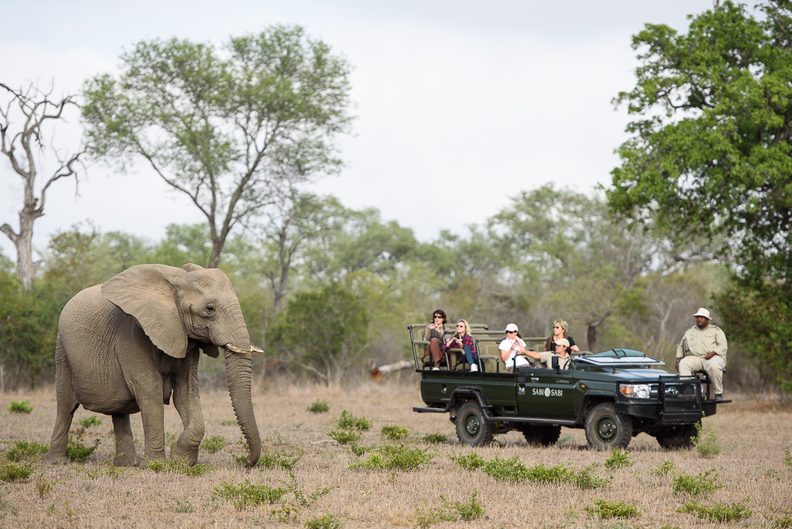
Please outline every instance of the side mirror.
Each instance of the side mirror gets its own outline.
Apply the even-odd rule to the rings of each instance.
[[[551,358],[551,365],[552,369],[556,370],[560,370],[559,357],[556,355],[552,355]]]

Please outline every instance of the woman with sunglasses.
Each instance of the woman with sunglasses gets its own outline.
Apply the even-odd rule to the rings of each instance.
[[[468,322],[463,319],[459,319],[456,324],[456,332],[445,344],[443,348],[444,353],[450,349],[462,349],[466,361],[469,364],[471,373],[479,371],[478,362],[478,356]]]
[[[545,347],[545,351],[557,352],[558,341],[565,338],[568,342],[568,352],[579,352],[580,350],[572,337],[567,335],[568,323],[564,320],[558,319],[553,322],[553,335],[546,340]]]
[[[505,365],[507,371],[512,371],[515,367],[530,366],[529,361],[525,358],[527,351],[526,345],[519,333],[517,325],[513,323],[509,323],[505,328],[506,338],[500,342],[499,347],[501,358]]]
[[[436,309],[433,313],[432,320],[427,326],[422,340],[428,342],[423,358],[429,357],[431,364],[432,370],[439,370],[440,364],[443,358],[444,334],[444,325],[447,319],[446,314],[442,309]]]

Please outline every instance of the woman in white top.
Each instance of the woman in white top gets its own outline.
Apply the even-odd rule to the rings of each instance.
[[[505,328],[506,338],[500,342],[499,347],[501,358],[505,364],[506,370],[512,371],[515,365],[518,367],[531,365],[525,357],[527,350],[526,345],[520,336],[517,325],[513,323],[509,323]]]

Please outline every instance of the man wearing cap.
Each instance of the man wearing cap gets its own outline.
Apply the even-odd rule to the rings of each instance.
[[[688,376],[699,370],[705,371],[710,379],[717,399],[723,398],[723,373],[726,367],[727,341],[723,330],[711,323],[710,311],[700,307],[694,315],[695,325],[686,331],[677,349],[676,356],[676,366],[680,375]]]

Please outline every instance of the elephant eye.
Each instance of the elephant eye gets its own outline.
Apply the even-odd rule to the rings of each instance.
[[[215,306],[212,304],[207,304],[205,308],[207,315],[211,316],[214,315],[215,311]]]

